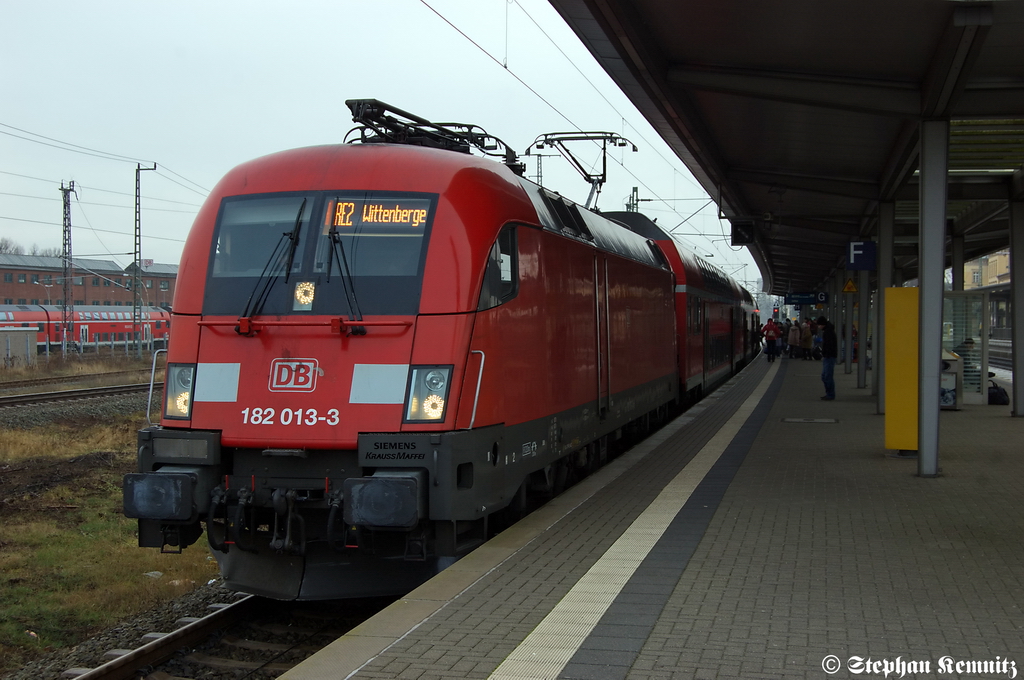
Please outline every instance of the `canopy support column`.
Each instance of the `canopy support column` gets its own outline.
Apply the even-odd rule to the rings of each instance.
[[[877,271],[878,281],[878,291],[876,303],[877,313],[877,325],[874,332],[873,349],[873,364],[874,376],[872,393],[877,396],[877,414],[885,414],[885,398],[884,391],[881,387],[884,383],[885,370],[884,333],[884,290],[894,285],[893,269],[894,255],[895,201],[886,201],[879,204],[879,233]]]
[[[1012,200],[1009,205],[1010,237],[1010,266],[1012,345],[1011,344],[1013,376],[1011,401],[1012,405],[1011,416],[1024,416],[1024,200]]]
[[[919,317],[918,442],[918,475],[924,477],[938,477],[941,349],[947,191],[949,120],[925,120],[921,122],[920,153]]]

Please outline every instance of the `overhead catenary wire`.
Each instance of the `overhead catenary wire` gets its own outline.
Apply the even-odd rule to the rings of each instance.
[[[644,143],[668,165],[675,170],[673,162],[668,159],[644,136],[643,132],[635,127],[616,107],[604,94],[600,88],[593,82],[565,52],[561,47],[543,28],[529,12],[518,0],[513,0],[523,13],[577,72],[620,118],[624,124],[633,129]],[[694,182],[689,182],[702,191],[704,189]],[[657,200],[676,200],[674,199],[662,199]],[[620,163],[624,169],[626,167]]]
[[[485,55],[501,67],[539,99],[547,105],[567,122],[578,130],[582,130],[575,123],[515,73],[470,37],[440,12],[429,4],[426,0],[420,0],[420,2],[454,30],[461,35]]]
[[[118,236],[132,236],[132,234],[116,230],[98,228],[93,226],[85,209],[86,205],[125,210],[135,210],[134,206],[82,201],[80,196],[76,193],[75,199],[78,210],[85,220],[86,225],[76,225],[76,229],[90,233],[100,247],[108,255],[116,260],[120,254],[106,244],[100,234],[110,234]],[[156,207],[149,205],[141,206],[145,212],[157,212],[187,214],[194,215],[201,206],[197,203],[147,196],[145,202],[159,201],[173,205],[179,205],[196,209],[190,210]],[[64,227],[53,222],[3,215],[0,219],[28,224],[36,224]],[[4,175],[50,184],[57,184],[55,180],[3,170],[0,171]],[[76,187],[83,190],[96,191],[135,198],[128,192],[92,187],[87,187],[79,182]],[[10,126],[1,122],[0,125],[35,135],[43,139],[65,145],[78,147],[90,152],[99,150],[82,147]],[[61,200],[13,192],[0,192],[0,195],[36,200]],[[147,241],[158,241],[183,244],[185,239],[146,235],[142,237]],[[187,190],[195,193],[199,192],[164,174],[165,179]],[[108,160],[118,160],[129,162],[129,157],[112,154],[106,154]],[[171,173],[197,186],[201,186],[171,170],[167,169]],[[64,147],[56,147],[65,151],[79,152],[78,150]],[[55,144],[43,143],[47,146],[58,146]],[[27,141],[41,142],[21,137]]]
[[[2,170],[0,170],[0,174],[7,175],[42,182],[49,184],[59,184],[59,180],[43,178]],[[126,196],[134,197],[133,193],[101,188],[82,184],[76,180],[78,188],[87,190]],[[198,208],[202,205],[183,201],[147,196],[146,201],[156,201],[184,205]]]
[[[48,226],[63,227],[61,223],[7,216],[0,215],[0,219]],[[97,232],[113,234],[130,237],[133,235],[128,232],[123,232],[97,228],[89,226],[90,227],[76,227],[76,229],[83,229]],[[178,243],[184,243],[185,239],[177,239],[166,237],[144,235],[143,238],[155,240],[168,241]]]
[[[33,143],[66,151],[118,162],[123,162],[136,164],[140,163],[151,164],[155,161],[95,149],[57,139],[0,122],[0,126],[22,133],[22,135],[12,133],[5,130],[0,130],[0,134],[2,134]],[[201,185],[162,165],[162,169],[206,192],[201,194],[205,196],[210,191]],[[161,175],[166,179],[190,191],[197,193],[202,193],[165,175]]]
[[[489,52],[425,0],[420,0],[420,2],[482,53],[508,73],[547,106],[576,130],[582,132],[582,128],[573,121],[555,105],[544,97],[504,63]],[[645,190],[655,196],[659,195],[622,162],[612,156],[612,160],[625,170],[637,183],[643,186]],[[538,26],[538,28],[566,59],[584,78],[596,91],[596,87],[555,42]],[[516,3],[536,26],[538,24],[529,13],[517,2]],[[618,115],[622,116],[602,93],[601,96]],[[665,162],[672,166],[661,154],[655,151]]]
[[[135,163],[140,162],[148,162],[135,158],[78,145],[53,138],[36,133],[4,123],[0,122],[0,126],[13,130],[54,143],[55,144],[43,144],[49,146],[54,146],[69,151],[77,152],[109,159]],[[0,130],[0,134],[4,134],[35,143],[43,143],[29,137],[24,137]]]
[[[200,187],[203,191],[198,190],[188,186],[166,175],[157,170],[156,174],[164,178],[164,179],[180,186],[184,189],[205,197],[210,192],[207,189]],[[176,173],[169,171],[179,177],[182,177]],[[185,180],[194,184],[196,184],[190,180]]]
[[[38,196],[8,192],[0,192],[0,195],[36,200],[40,200],[60,203],[61,199],[52,197]],[[113,204],[77,201],[78,205],[87,205],[99,207],[107,207],[123,209],[133,209],[133,206]],[[146,207],[145,210],[164,212],[168,212],[190,214],[195,214],[197,210],[185,210],[166,208],[162,208]]]

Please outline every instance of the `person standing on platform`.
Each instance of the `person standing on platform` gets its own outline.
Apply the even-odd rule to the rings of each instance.
[[[766,351],[767,355],[767,361],[773,362],[775,358],[777,341],[780,335],[780,331],[773,319],[769,319],[762,329],[762,332],[766,342],[767,347]]]
[[[796,355],[801,353],[801,328],[799,322],[795,320],[789,328],[789,334],[787,339],[789,350],[788,354],[789,358],[794,358]]]
[[[818,327],[822,330],[822,369],[821,378],[824,384],[826,394],[820,399],[825,400],[835,400],[834,370],[838,355],[838,341],[834,326],[822,315],[817,320]]]
[[[814,335],[814,331],[812,328],[812,319],[806,318],[801,328],[801,342],[802,358],[805,360],[811,360],[813,347]]]
[[[976,392],[980,391],[981,378],[980,365],[980,360],[975,350],[975,341],[970,336],[952,350],[956,354],[961,357],[962,363],[963,384],[966,392]]]

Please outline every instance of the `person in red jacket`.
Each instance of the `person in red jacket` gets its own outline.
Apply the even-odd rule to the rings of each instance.
[[[766,348],[767,360],[770,362],[774,361],[776,353],[776,343],[780,336],[781,332],[779,328],[775,323],[773,319],[769,319],[766,324],[762,327],[762,334],[766,341],[767,349]]]

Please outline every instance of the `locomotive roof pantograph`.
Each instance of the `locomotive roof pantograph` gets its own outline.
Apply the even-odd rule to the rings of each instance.
[[[519,162],[517,156],[508,144],[474,124],[447,122],[433,122],[374,99],[354,99],[345,101],[353,115],[353,119],[358,125],[346,135],[346,142],[409,144],[449,150],[469,154],[474,147],[487,156],[504,158],[504,163],[518,175],[525,173],[525,165]],[[359,133],[359,140],[347,140],[354,131]]]

